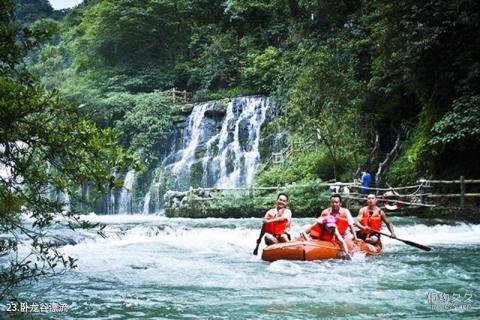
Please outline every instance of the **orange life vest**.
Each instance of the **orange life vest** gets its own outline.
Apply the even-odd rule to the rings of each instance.
[[[373,210],[368,210],[368,207],[361,208],[362,212],[362,218],[361,216],[360,224],[364,226],[369,226],[372,230],[377,231],[381,231],[382,222],[381,215],[381,210],[377,207]],[[363,234],[369,234],[370,232],[363,230],[359,231]],[[372,215],[370,215],[369,211],[373,211]]]
[[[311,228],[310,232],[310,236],[314,239],[318,239],[321,240],[330,241],[332,240],[334,235],[334,230],[333,232],[327,229],[326,229],[321,225],[317,223]]]
[[[287,230],[290,228],[290,223],[288,219],[280,221],[266,223],[265,228],[265,232],[273,235],[277,237],[281,235]],[[267,219],[272,219],[279,218],[283,217],[284,214],[286,209],[279,211],[275,208],[275,213],[271,214],[273,210],[268,211],[265,217]]]
[[[349,225],[348,223],[348,219],[347,210],[343,208],[340,208],[339,214],[335,216],[337,228],[340,234],[343,235],[345,234],[347,230]],[[324,217],[332,214],[331,208],[326,208],[328,209],[323,210],[321,214],[322,217]]]

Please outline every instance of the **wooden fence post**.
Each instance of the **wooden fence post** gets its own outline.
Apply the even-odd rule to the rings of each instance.
[[[465,178],[466,177],[462,176],[460,178],[460,189],[461,195],[460,200],[460,204],[462,211],[465,207]]]

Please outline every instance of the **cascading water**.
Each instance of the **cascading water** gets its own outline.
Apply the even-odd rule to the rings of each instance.
[[[228,105],[226,119],[223,124],[220,134],[218,147],[219,151],[217,156],[210,160],[210,154],[205,157],[206,161],[203,161],[204,167],[204,174],[208,175],[212,171],[220,166],[220,172],[216,186],[221,187],[237,187],[243,185],[249,185],[253,179],[256,166],[260,163],[259,145],[261,124],[264,122],[269,102],[267,98],[246,97],[232,102]],[[230,135],[233,135],[233,139],[229,142]],[[233,127],[233,132],[228,130]]]
[[[143,207],[143,214],[148,214],[149,212],[150,200],[151,196],[150,195],[150,191],[147,191],[147,192],[144,198]]]
[[[68,212],[71,210],[71,199],[70,195],[66,192],[62,192],[61,195],[61,199],[63,211]]]
[[[135,171],[133,170],[129,170],[125,176],[123,188],[121,194],[120,193],[119,204],[118,213],[121,214],[131,214],[133,210],[132,209],[132,189],[135,175]]]
[[[266,117],[266,112],[269,105],[269,99],[265,97],[239,97],[231,100],[223,111],[218,101],[204,103],[196,105],[188,119],[188,124],[184,131],[183,138],[184,148],[167,159],[180,159],[168,165],[175,181],[174,188],[178,190],[186,190],[190,187],[236,187],[248,185],[252,182],[256,166],[260,163],[259,143],[260,139],[260,129]],[[220,123],[216,118],[221,114],[223,119]]]
[[[113,214],[115,214],[115,210],[116,200],[115,196],[112,192],[106,199],[107,204],[106,209],[107,207],[107,213],[108,215]]]
[[[186,147],[177,153],[181,158],[176,162],[170,165],[171,171],[176,180],[176,188],[183,189],[189,186],[191,178],[190,171],[192,164],[196,161],[195,152],[204,133],[202,120],[204,119],[204,115],[209,103],[207,102],[196,105],[188,119],[188,124],[183,135],[183,142]]]

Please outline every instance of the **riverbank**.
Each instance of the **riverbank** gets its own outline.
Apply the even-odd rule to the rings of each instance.
[[[251,188],[226,191],[211,189],[192,189],[183,192],[175,191],[169,191],[164,195],[165,215],[171,218],[179,217],[188,218],[242,218],[263,217],[266,211],[275,205],[277,191],[273,192]],[[303,218],[313,217],[329,205],[330,192],[326,191],[320,192],[311,190],[319,190],[318,186],[314,184],[306,186],[290,186],[282,190],[289,194],[290,207],[293,213],[294,217]],[[383,208],[389,216],[417,216],[422,218],[460,220],[475,223],[480,222],[480,209],[472,205],[463,209],[452,206],[450,208],[438,207],[401,206],[398,210],[393,211]],[[349,199],[345,197],[344,204],[355,217],[361,207],[365,205],[365,201]],[[379,200],[379,207],[384,204]]]

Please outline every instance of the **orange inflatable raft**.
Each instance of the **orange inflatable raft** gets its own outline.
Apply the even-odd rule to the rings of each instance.
[[[263,249],[262,258],[263,260],[272,262],[278,260],[302,260],[307,261],[333,259],[342,258],[341,254],[342,250],[340,244],[335,241],[310,240],[308,241],[295,241],[271,245]],[[353,255],[359,252],[368,255],[378,255],[383,252],[381,245],[375,246],[364,242],[360,240],[355,242],[347,240],[346,242],[349,250]]]

